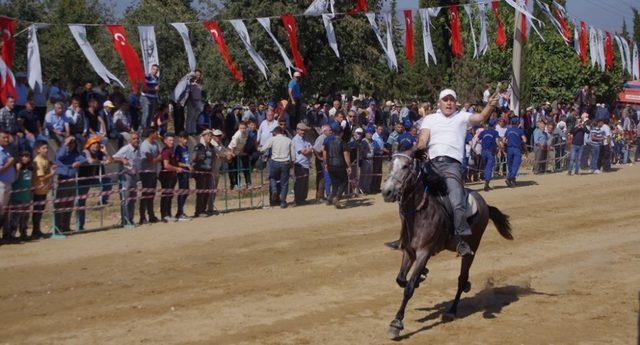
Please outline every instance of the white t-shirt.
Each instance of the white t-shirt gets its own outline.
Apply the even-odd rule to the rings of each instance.
[[[431,159],[441,156],[447,156],[456,160],[462,163],[464,154],[466,132],[469,125],[469,119],[472,114],[467,112],[460,111],[448,117],[439,112],[426,116],[422,122],[421,129],[430,129],[430,138],[427,146],[428,154]]]
[[[498,125],[495,126],[495,129],[498,133],[500,137],[500,138],[504,138],[506,133],[507,128],[505,127],[503,127],[498,124]]]
[[[607,124],[604,124],[601,128],[602,131],[604,132],[605,138],[603,142],[603,145],[609,145],[610,143],[610,139],[612,135],[612,132],[610,128]]]

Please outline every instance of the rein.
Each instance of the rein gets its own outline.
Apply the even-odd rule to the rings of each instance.
[[[421,177],[422,173],[422,169],[418,169],[417,175],[415,171],[418,167],[414,158],[408,155],[401,153],[397,153],[392,156],[393,159],[397,156],[405,158],[413,162],[413,168],[409,174],[405,178],[401,180],[395,176],[391,175],[389,178],[398,182],[399,182],[402,187],[401,194],[400,192],[399,202],[402,208],[403,203],[405,200],[405,194],[407,194],[406,187],[407,182],[414,178],[414,185]],[[419,204],[418,207],[414,207],[413,209],[405,211],[400,210],[400,215],[404,217],[409,216],[414,214],[420,210],[424,204],[426,198],[423,198]],[[415,193],[415,190],[411,193],[411,194]]]

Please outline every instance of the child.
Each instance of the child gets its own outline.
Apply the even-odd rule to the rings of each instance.
[[[187,193],[189,189],[189,178],[191,169],[188,142],[188,134],[183,130],[178,136],[178,144],[175,149],[175,155],[178,161],[179,166],[185,169],[184,171],[177,174],[177,177],[179,193],[177,198],[178,204],[176,217],[178,221],[189,221],[192,219],[184,214],[184,207],[188,195]]]
[[[35,170],[32,176],[33,196],[34,205],[32,219],[33,227],[31,235],[31,239],[40,239],[44,234],[41,232],[40,223],[45,206],[47,194],[52,189],[52,179],[55,174],[57,167],[48,160],[48,153],[49,147],[47,141],[37,141],[34,147],[35,156],[33,164]]]
[[[24,241],[28,240],[27,233],[27,227],[30,208],[30,203],[32,199],[32,195],[31,190],[33,166],[31,160],[31,154],[27,151],[22,151],[19,155],[19,159],[16,165],[16,172],[17,178],[13,183],[11,188],[17,192],[12,193],[10,202],[11,208],[10,225],[11,233],[14,234],[17,229],[20,234],[20,239]]]
[[[152,127],[156,127],[160,136],[163,137],[167,134],[168,125],[169,121],[169,104],[164,103],[159,106],[158,111],[154,117]]]

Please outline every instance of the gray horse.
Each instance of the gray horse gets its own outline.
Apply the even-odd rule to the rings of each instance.
[[[446,185],[443,178],[432,171],[428,162],[422,162],[423,151],[415,149],[393,155],[391,172],[382,189],[382,194],[386,202],[399,202],[401,224],[401,232],[400,247],[403,252],[402,264],[396,280],[399,286],[404,288],[404,297],[395,318],[391,323],[388,333],[391,338],[397,338],[404,327],[403,322],[405,309],[414,292],[428,272],[426,265],[429,258],[446,249],[455,252],[456,243],[452,240],[453,222],[447,196]],[[503,238],[513,240],[508,217],[495,207],[489,206],[477,192],[469,191],[467,219],[473,232],[466,239],[472,250],[476,253],[490,218]],[[470,290],[469,271],[475,256],[464,256],[462,260],[461,272],[458,278],[458,289],[451,307],[443,316],[443,320],[450,321],[455,318],[461,294]],[[415,266],[410,279],[406,281],[411,266]]]

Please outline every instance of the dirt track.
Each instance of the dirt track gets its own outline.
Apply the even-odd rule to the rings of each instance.
[[[397,205],[384,203],[377,197],[355,203],[351,209],[339,210],[318,205],[283,210],[279,209],[242,212],[180,224],[146,226],[130,230],[115,230],[35,243],[0,247],[0,343],[67,344],[376,344],[391,343],[386,337],[387,326],[400,303],[402,292],[394,283],[401,254],[383,248],[382,243],[398,235]],[[640,193],[640,166],[635,165],[607,175],[571,177],[563,175],[522,177],[523,186],[513,190],[504,188],[483,194],[488,202],[511,216],[516,241],[505,241],[490,224],[471,272],[472,291],[464,296],[459,310],[460,318],[449,324],[442,324],[439,317],[454,295],[460,261],[448,252],[431,259],[429,280],[417,290],[407,309],[403,344],[633,344],[637,342],[640,275],[640,232],[638,228]]]

